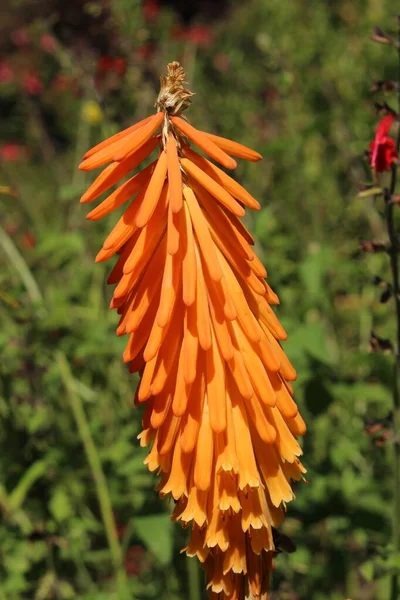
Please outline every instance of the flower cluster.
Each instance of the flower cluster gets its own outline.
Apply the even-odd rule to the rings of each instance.
[[[390,170],[393,164],[397,160],[398,156],[395,142],[393,138],[389,137],[389,132],[392,125],[396,118],[395,113],[390,113],[382,118],[378,124],[374,139],[370,144],[370,165],[374,172],[378,173]]]
[[[237,166],[235,157],[255,162],[262,158],[258,153],[238,143],[196,129],[180,115],[190,105],[192,93],[184,87],[184,72],[177,62],[169,64],[166,78],[162,78],[156,113],[88,150],[80,167],[84,172],[107,165],[80,200],[84,203],[94,201],[128,174],[132,175],[86,216],[91,220],[100,219],[129,201],[128,207],[106,239],[96,261],[119,256],[107,282],[116,285],[111,305],[121,315],[116,334],[129,336],[123,358],[131,371],[141,374],[134,402],[145,407],[140,444],[153,446],[145,462],[150,470],[160,473],[159,494],[172,496],[175,501],[174,519],[191,528],[191,537],[186,549],[188,556],[197,556],[207,572],[210,599],[267,598],[268,580],[275,549],[273,531],[283,519],[283,508],[293,497],[291,481],[300,479],[305,471],[298,458],[302,453],[296,437],[305,433],[305,425],[294,402],[291,382],[297,377],[280,344],[287,336],[271,307],[280,301],[265,280],[267,272],[253,250],[253,238],[240,220],[246,208],[259,209],[259,202],[215,163],[231,170]],[[155,151],[156,159],[134,175],[134,170]]]

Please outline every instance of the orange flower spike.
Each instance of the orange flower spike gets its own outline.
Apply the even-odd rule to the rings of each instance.
[[[163,151],[160,155],[144,197],[142,204],[136,216],[135,223],[138,228],[143,228],[149,221],[158,203],[164,183],[167,171],[167,154]]]
[[[207,396],[204,401],[203,410],[198,438],[195,463],[194,468],[194,482],[197,489],[204,492],[210,488],[213,469],[213,436],[210,424],[208,401],[207,402]]]
[[[186,307],[184,321],[184,338],[183,342],[184,358],[183,371],[186,384],[192,384],[195,380],[197,368],[197,359],[199,346],[198,337],[196,313],[195,307],[193,305],[189,307]]]
[[[215,248],[212,242],[210,233],[204,216],[200,209],[196,198],[191,188],[185,186],[184,191],[184,196],[187,203],[196,236],[201,252],[203,258],[210,276],[215,281],[219,281],[222,277],[222,272],[216,255]]]
[[[262,159],[262,155],[243,145],[231,140],[209,133],[203,132],[206,137],[210,139],[214,143],[228,154],[253,162],[256,162]]]
[[[181,159],[181,163],[187,173],[193,177],[199,183],[224,206],[237,216],[242,217],[245,213],[244,209],[237,202],[223,187],[212,178],[200,169],[200,168],[187,158]]]
[[[211,157],[228,169],[235,169],[237,165],[236,161],[230,157],[222,150],[211,140],[200,131],[191,126],[188,122],[178,117],[171,117],[171,121],[177,128],[182,133],[192,141]]]
[[[106,167],[95,180],[88,189],[82,196],[80,202],[83,203],[87,203],[91,202],[110,188],[138,166],[149,155],[159,146],[160,138],[158,137],[154,137],[149,140],[135,155],[121,162],[114,162]]]
[[[180,211],[183,205],[182,182],[182,178],[177,149],[176,141],[170,132],[168,139],[167,146],[167,151],[168,177],[170,189],[171,201],[170,199],[172,212],[176,213]]]
[[[182,231],[183,237],[183,250],[184,255],[182,267],[183,271],[182,280],[183,278],[183,300],[186,306],[190,306],[194,303],[196,295],[196,261],[194,243],[192,224],[188,207],[186,203],[184,203],[184,227]]]
[[[116,161],[122,161],[136,152],[149,140],[161,125],[165,115],[162,112],[152,116],[148,122],[142,127],[120,142],[117,142],[118,146],[114,149],[113,160]]]
[[[86,218],[93,221],[98,220],[109,214],[121,206],[125,203],[144,187],[147,187],[155,165],[155,161],[118,188],[107,198],[94,209],[88,213]]]
[[[271,306],[280,302],[265,280],[267,273],[254,251],[252,237],[240,219],[245,213],[243,205],[256,210],[261,207],[255,198],[211,160],[231,169],[237,166],[232,156],[255,162],[262,156],[242,144],[196,129],[181,116],[191,103],[192,93],[184,87],[185,74],[178,63],[170,63],[156,103],[157,113],[88,150],[80,167],[86,171],[109,163],[82,197],[81,202],[91,202],[127,176],[127,180],[86,216],[89,220],[98,220],[128,202],[127,208],[106,239],[96,259],[100,261],[118,255],[107,282],[116,285],[110,307],[118,310],[117,335],[129,335],[123,357],[131,373],[138,372],[140,379],[134,402],[136,406],[144,403],[143,430],[139,437],[141,446],[152,446],[144,464],[160,474],[159,494],[170,494],[176,501],[173,519],[191,528],[191,539],[184,550],[190,556],[196,556],[203,564],[208,580],[209,600],[266,600],[274,550],[273,527],[278,528],[284,516],[282,506],[294,498],[291,481],[301,479],[305,471],[298,458],[302,453],[296,437],[305,434],[305,424],[294,401],[291,383],[297,376],[280,343],[287,336]],[[158,159],[142,170],[140,164],[158,148]],[[211,161],[191,149],[191,142],[201,149]]]
[[[209,410],[209,416],[211,429],[216,433],[220,433],[226,429],[226,405],[223,400],[226,394],[225,385],[225,365],[216,342],[214,334],[213,341],[210,349],[206,354],[206,381]]]
[[[196,265],[196,307],[199,339],[199,343],[203,350],[208,351],[211,346],[211,339],[210,316],[208,300],[207,289],[205,284],[204,275],[198,250],[196,243],[194,246]]]
[[[244,188],[222,170],[203,157],[199,155],[191,149],[186,147],[183,151],[183,154],[203,171],[223,187],[234,197],[250,208],[256,210],[260,210],[260,205],[257,200],[250,195]]]
[[[167,228],[168,244],[167,249],[168,253],[173,255],[177,253],[179,248],[180,240],[180,221],[181,217],[180,213],[175,213],[172,211],[171,200],[171,192],[169,189],[168,215],[168,223]]]
[[[128,135],[132,133],[144,125],[152,119],[152,116],[150,116],[133,125],[122,131],[112,136],[106,140],[98,144],[84,154],[84,159],[88,158],[99,151],[108,146],[112,143],[120,140]]]

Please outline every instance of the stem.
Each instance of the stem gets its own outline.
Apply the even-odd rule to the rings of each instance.
[[[388,232],[391,248],[390,256],[396,316],[396,334],[395,357],[393,368],[393,470],[393,551],[397,557],[400,552],[400,296],[399,273],[399,260],[400,246],[395,224],[393,196],[395,192],[397,179],[397,163],[392,164],[390,188],[385,191],[386,213]],[[399,574],[396,570],[391,576],[391,600],[398,600],[400,592]],[[398,48],[399,59],[398,66],[398,83],[400,87],[400,48]],[[400,147],[400,122],[396,144],[397,152]],[[398,118],[400,118],[400,88],[398,94]],[[398,39],[400,44],[400,17],[398,17]]]
[[[197,560],[192,558],[187,557],[187,562],[188,587],[189,591],[189,600],[201,600],[200,587],[200,578],[199,565]]]
[[[56,359],[61,375],[62,380],[66,390],[70,405],[87,458],[95,484],[98,501],[111,555],[116,577],[118,585],[118,596],[121,600],[132,599],[132,595],[128,595],[127,584],[127,579],[123,563],[123,554],[119,541],[113,513],[111,500],[107,483],[102,467],[101,462],[95,443],[92,437],[89,425],[80,396],[76,392],[76,385],[73,379],[68,362],[65,356],[62,352],[58,352]]]
[[[43,305],[43,297],[38,285],[23,257],[9,235],[6,232],[0,225],[0,246],[1,246],[18,273],[31,299],[32,303],[39,305]]]

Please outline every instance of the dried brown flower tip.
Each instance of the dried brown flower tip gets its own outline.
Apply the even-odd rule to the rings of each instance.
[[[399,84],[396,82],[392,80],[373,80],[372,82],[372,86],[369,91],[373,93],[380,92],[388,93],[399,90]]]
[[[158,111],[164,111],[170,115],[175,116],[180,114],[190,106],[191,102],[191,98],[194,94],[188,89],[184,88],[185,72],[178,62],[175,61],[167,65],[167,76],[160,76],[160,82],[161,88],[155,105]]]
[[[372,285],[376,286],[385,287],[387,286],[387,282],[380,277],[379,275],[375,275],[373,279],[372,280]]]
[[[384,115],[392,115],[396,116],[397,115],[396,111],[392,108],[385,102],[381,103],[379,102],[375,102],[374,104],[375,108],[378,113],[382,113]]]
[[[380,303],[387,303],[391,298],[393,294],[393,291],[392,286],[388,285],[387,287],[382,293],[380,297]]]
[[[400,205],[400,194],[394,194],[391,199],[391,203],[393,204]]]
[[[393,352],[393,346],[391,341],[387,339],[378,337],[373,331],[371,331],[370,340],[369,339],[370,345],[370,352]]]
[[[375,441],[375,445],[378,446],[384,446],[388,440],[389,441],[393,436],[393,431],[391,430],[385,430],[382,435],[378,437]]]
[[[386,252],[388,251],[388,244],[385,242],[374,240],[361,240],[360,243],[359,248],[361,252],[369,253]]]
[[[371,40],[381,44],[392,45],[394,44],[394,40],[392,36],[390,36],[387,34],[380,28],[376,26],[373,31],[373,35],[371,36]]]
[[[367,435],[373,435],[380,432],[388,427],[393,421],[393,412],[390,412],[386,417],[379,419],[368,419],[365,425],[364,430]]]

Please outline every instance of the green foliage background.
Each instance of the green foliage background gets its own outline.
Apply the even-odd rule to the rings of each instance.
[[[372,76],[378,79],[395,75],[395,56],[390,49],[367,41],[373,25],[395,26],[395,8],[390,0],[309,0],[232,2],[221,19],[199,21],[206,39],[182,39],[178,15],[168,3],[151,19],[138,0],[77,3],[75,18],[93,20],[93,28],[66,35],[56,2],[43,12],[33,0],[10,1],[5,19],[4,55],[17,73],[11,82],[0,82],[1,144],[17,143],[22,149],[22,159],[1,161],[0,186],[11,186],[16,195],[1,195],[0,308],[0,600],[81,599],[198,600],[195,568],[180,553],[186,534],[168,520],[169,505],[156,499],[155,481],[142,464],[145,455],[136,439],[142,417],[132,403],[136,381],[126,371],[120,359],[125,341],[115,337],[116,314],[108,311],[107,264],[94,265],[94,258],[115,217],[93,224],[85,221],[85,209],[77,201],[90,180],[75,167],[89,146],[151,112],[161,74],[170,60],[181,60],[195,96],[188,117],[196,126],[237,140],[263,153],[263,163],[239,165],[236,176],[262,204],[261,212],[246,217],[273,287],[282,300],[277,312],[290,337],[284,347],[298,371],[297,399],[309,428],[304,447],[309,484],[298,484],[284,527],[298,547],[292,556],[279,555],[273,582],[272,600],[330,600],[387,598],[387,574],[400,560],[390,552],[391,518],[391,446],[382,438],[365,435],[366,421],[385,417],[390,410],[390,356],[368,353],[371,327],[385,338],[394,329],[391,304],[379,304],[379,291],[370,284],[375,274],[387,275],[386,259],[380,255],[358,255],[358,238],[384,237],[380,205],[357,197],[357,184],[370,178],[361,156],[372,137],[376,119],[369,91]],[[73,410],[76,404],[83,408],[106,479],[127,573],[117,576],[99,507],[94,477]],[[96,62],[103,53],[127,57],[125,76],[94,88]],[[45,86],[40,94],[29,93],[20,82],[24,68],[33,69]],[[29,32],[29,46],[22,48],[9,40],[20,27]],[[54,33],[58,43],[51,52],[43,50],[40,40],[45,33]],[[70,84],[62,91],[52,84],[60,74]]]

